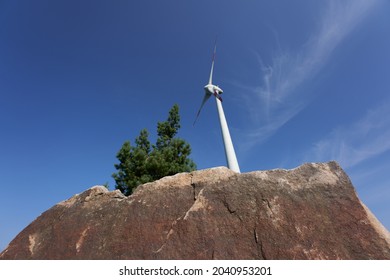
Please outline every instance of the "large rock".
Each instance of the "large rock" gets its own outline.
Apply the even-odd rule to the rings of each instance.
[[[103,187],[97,186],[56,205],[45,212],[21,232],[0,255],[0,259],[390,259],[390,242],[389,233],[359,200],[349,179],[336,162],[320,164],[306,164],[292,170],[272,170],[238,174],[226,168],[218,168],[179,174],[139,186],[133,195],[125,197],[118,191],[109,192]]]

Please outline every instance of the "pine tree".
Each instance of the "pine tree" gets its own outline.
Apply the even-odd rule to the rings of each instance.
[[[167,121],[163,122],[158,122],[157,129],[158,138],[157,141],[157,149],[161,149],[168,146],[180,128],[180,121],[179,108],[177,104],[176,104],[170,109],[169,114]]]
[[[149,139],[149,135],[147,130],[143,129],[135,140],[136,146],[132,147],[129,141],[126,141],[118,153],[117,158],[120,163],[114,165],[118,172],[112,175],[116,182],[116,188],[126,195],[130,195],[137,186],[141,184],[159,179],[165,176],[172,175],[181,172],[189,172],[196,169],[196,165],[189,157],[191,150],[190,146],[185,140],[175,137],[180,129],[180,118],[178,105],[174,105],[169,112],[168,119],[164,122],[158,122],[157,127],[157,133],[158,137],[155,145],[151,146]]]
[[[114,165],[118,172],[118,173],[111,174],[116,183],[115,188],[120,190],[123,194],[127,195],[131,194],[132,188],[130,190],[131,184],[132,164],[131,162],[133,157],[131,144],[127,140],[123,145],[119,151],[116,156],[120,163]]]
[[[159,175],[157,177],[161,178],[161,177],[175,174],[181,172],[189,172],[196,169],[196,165],[192,160],[188,158],[191,152],[190,145],[185,140],[175,137],[180,127],[180,121],[179,108],[176,103],[169,112],[168,120],[164,122],[158,122],[157,129],[158,138],[157,141],[156,146],[153,152],[153,156],[158,159],[158,160],[154,167]]]

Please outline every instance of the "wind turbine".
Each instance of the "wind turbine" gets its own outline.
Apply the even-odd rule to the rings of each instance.
[[[240,169],[238,163],[233,145],[227,123],[223,109],[222,104],[222,100],[221,95],[223,91],[219,86],[213,85],[212,80],[216,50],[216,43],[215,43],[210,74],[209,80],[208,84],[204,87],[205,93],[203,100],[199,109],[195,120],[194,125],[197,120],[204,105],[207,101],[212,95],[215,97],[221,128],[224,145],[225,150],[225,154],[228,168],[240,174]]]

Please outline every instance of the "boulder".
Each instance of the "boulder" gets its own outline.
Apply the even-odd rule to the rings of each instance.
[[[279,169],[238,174],[224,167],[215,168],[186,173],[181,173],[139,186],[131,196],[125,197],[118,191],[109,191],[102,186],[95,186],[60,203],[45,212],[23,230],[0,255],[0,259],[289,259],[390,259],[390,234],[359,199],[347,175],[336,162],[323,163],[309,163],[291,170]]]

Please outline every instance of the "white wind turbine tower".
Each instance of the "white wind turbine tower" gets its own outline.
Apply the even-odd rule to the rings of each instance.
[[[194,124],[199,116],[201,110],[204,105],[209,98],[213,95],[215,96],[216,103],[220,122],[225,151],[226,159],[228,168],[236,172],[240,173],[240,169],[238,163],[233,145],[227,123],[223,109],[222,104],[222,99],[220,95],[224,92],[220,87],[212,84],[212,80],[214,64],[216,52],[216,43],[215,43],[213,56],[210,75],[208,84],[204,87],[205,93],[203,100],[196,117]]]

